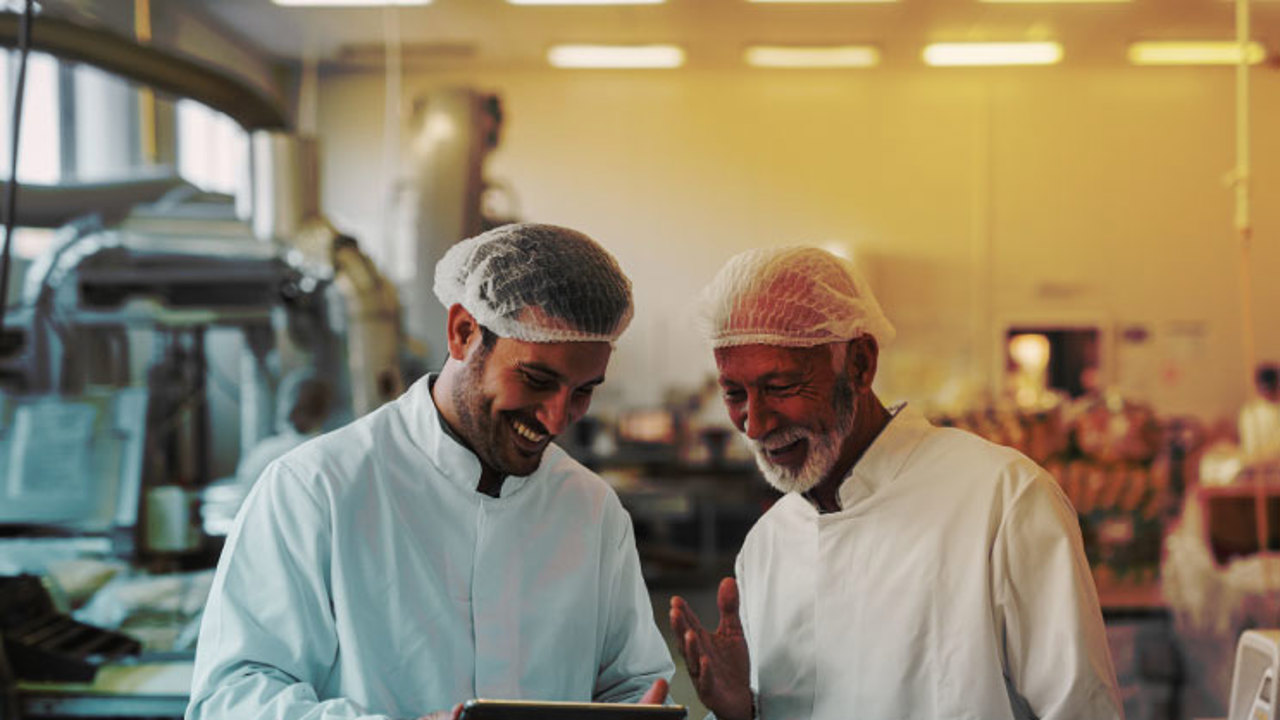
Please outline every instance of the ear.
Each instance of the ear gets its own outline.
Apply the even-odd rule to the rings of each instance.
[[[464,361],[474,347],[478,347],[482,339],[481,327],[477,320],[460,304],[455,303],[449,308],[446,326],[447,332],[447,339],[450,357],[457,361]]]
[[[878,345],[874,337],[870,335],[863,335],[850,341],[846,355],[846,370],[855,389],[859,391],[869,391],[876,375],[878,359]]]

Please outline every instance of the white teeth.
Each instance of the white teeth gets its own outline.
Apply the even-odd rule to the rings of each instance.
[[[796,438],[783,443],[777,444],[772,447],[761,445],[762,449],[767,453],[771,455],[775,455],[792,448],[803,438]]]
[[[547,437],[545,434],[537,433],[527,426],[516,420],[511,421],[512,426],[519,435],[532,442],[540,442]]]

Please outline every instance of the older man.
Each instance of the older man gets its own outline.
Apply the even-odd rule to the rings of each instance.
[[[632,312],[630,284],[612,257],[587,236],[565,228],[530,224],[506,226],[453,246],[436,268],[435,292],[447,309],[448,357],[441,372],[416,382],[402,397],[342,429],[308,442],[267,467],[242,509],[219,564],[199,638],[189,719],[304,719],[447,717],[454,704],[475,696],[542,700],[662,702],[673,665],[655,624],[640,572],[630,522],[612,489],[550,442],[587,411],[593,390],[604,381],[613,342],[628,324]]]
[[[815,718],[837,720],[1041,718],[1047,720],[1105,720],[1122,716],[1100,612],[1074,512],[1052,478],[1023,455],[956,430],[935,428],[909,407],[886,409],[872,390],[880,345],[894,333],[874,297],[849,263],[819,249],[786,248],[750,251],[731,259],[708,288],[712,343],[726,405],[734,425],[748,437],[767,481],[786,494],[755,525],[740,552],[735,579],[725,578],[719,589],[720,628],[709,632],[681,597],[672,599],[671,620],[700,699],[722,720]]]

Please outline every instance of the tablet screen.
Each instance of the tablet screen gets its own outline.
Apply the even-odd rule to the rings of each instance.
[[[681,706],[673,706],[603,703],[581,703],[526,701],[471,700],[464,704],[460,720],[685,720],[687,710]]]

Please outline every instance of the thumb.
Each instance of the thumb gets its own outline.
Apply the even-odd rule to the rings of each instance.
[[[720,614],[720,623],[719,630],[741,632],[741,622],[739,616],[739,598],[738,587],[735,579],[731,577],[725,577],[719,585],[717,596],[717,603]]]
[[[639,702],[641,704],[659,705],[665,702],[668,692],[669,686],[667,680],[660,678],[653,683],[653,684],[645,693]]]

